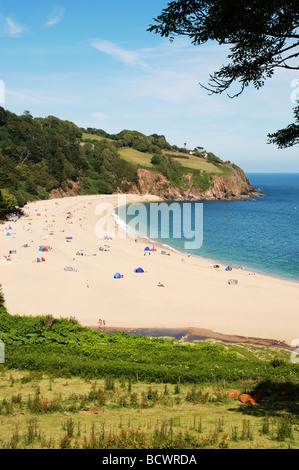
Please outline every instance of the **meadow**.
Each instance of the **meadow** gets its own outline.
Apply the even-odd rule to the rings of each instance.
[[[226,165],[216,165],[203,158],[198,157],[190,154],[183,154],[180,152],[170,152],[168,151],[164,153],[168,154],[178,162],[184,167],[196,170],[201,170],[206,172],[209,174],[220,174],[227,173],[228,169]]]
[[[152,155],[145,153],[139,151],[131,148],[127,148],[129,149],[119,149],[118,152],[120,156],[120,158],[126,161],[135,165],[147,168],[153,168],[153,166],[151,162],[152,156]]]
[[[167,151],[166,154],[171,156],[175,161],[181,164],[183,168],[203,171],[209,174],[220,174],[227,173],[227,166],[219,165],[217,166],[203,158],[200,158],[192,155],[188,155],[176,152],[171,152]],[[152,168],[155,166],[151,164],[152,155],[150,154],[141,152],[131,148],[126,149],[119,149],[118,151],[121,158],[132,164],[147,168]]]
[[[209,174],[219,174],[228,173],[227,165],[216,165],[204,158],[200,158],[197,156],[177,151],[173,151],[168,150],[162,152],[168,155],[175,159],[176,162],[180,163],[182,167],[197,170],[201,170],[206,172]],[[118,151],[120,158],[134,165],[150,169],[155,166],[151,163],[152,153],[144,152],[139,151],[133,148],[119,148]],[[111,141],[111,139],[86,133],[82,134],[83,141],[92,140],[100,141],[104,139]]]
[[[50,372],[46,373],[10,370],[3,367],[0,372],[1,381],[0,394],[0,449],[9,449],[174,449],[276,449],[299,448],[299,429],[295,411],[288,408],[286,399],[282,399],[278,392],[272,398],[277,408],[268,406],[266,402],[253,406],[242,404],[237,398],[228,398],[229,388],[225,383],[175,384],[150,384],[124,378],[117,380],[110,376],[97,380],[72,376],[66,377],[55,377]],[[250,390],[254,385],[253,381],[240,382],[236,386],[243,390]]]

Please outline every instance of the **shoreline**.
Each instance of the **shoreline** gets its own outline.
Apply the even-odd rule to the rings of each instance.
[[[173,252],[185,257],[191,258],[212,264],[225,265],[229,265],[235,270],[242,269],[247,273],[251,275],[258,275],[267,277],[288,282],[294,283],[299,285],[299,279],[294,278],[286,277],[282,275],[271,273],[257,269],[251,268],[244,266],[241,268],[231,263],[225,263],[218,259],[197,255],[193,255],[187,251],[180,250],[170,245],[166,245],[161,241],[157,240],[153,240],[145,234],[143,238],[138,235],[134,236],[130,234],[127,230],[127,226],[124,221],[124,227],[120,225],[120,229],[126,232],[129,237],[133,238],[137,238],[146,244],[150,244],[156,247],[162,248]],[[119,216],[116,216],[115,211],[118,207],[123,207],[123,205],[115,206],[113,209],[113,215],[116,223],[118,224],[117,217],[122,220]],[[209,202],[208,199],[206,202]],[[204,202],[206,201],[199,201]],[[163,202],[163,200],[160,201]]]
[[[52,315],[56,318],[76,318],[82,326],[96,328],[99,317],[106,320],[106,330],[143,331],[144,335],[171,332],[180,338],[205,338],[230,342],[250,342],[282,345],[286,347],[299,336],[297,314],[298,310],[299,284],[263,275],[252,275],[244,270],[238,270],[239,286],[228,286],[228,278],[236,276],[223,270],[224,265],[220,263],[220,269],[213,269],[208,260],[199,259],[174,251],[170,248],[165,249],[171,256],[162,256],[160,252],[161,246],[151,243],[158,248],[156,252],[144,257],[144,247],[150,242],[140,239],[136,242],[126,232],[107,241],[94,233],[99,219],[96,208],[100,203],[109,204],[111,227],[118,232],[124,230],[117,225],[112,213],[119,200],[117,195],[84,196],[35,202],[28,205],[29,219],[5,223],[6,229],[11,223],[13,236],[9,239],[4,236],[5,227],[0,225],[0,243],[2,255],[10,249],[17,249],[15,263],[0,262],[0,284],[2,284],[8,312],[13,315]],[[37,247],[42,244],[53,245],[53,253],[45,253],[46,263],[37,264],[32,261],[38,254]],[[162,201],[157,196],[142,196],[126,195],[127,203]],[[64,266],[76,266],[76,272],[64,272]],[[138,275],[133,270],[141,265],[146,273]],[[122,280],[113,279],[115,272],[125,274]],[[165,289],[157,288],[158,280],[165,284]],[[22,246],[27,239],[31,245],[25,250]],[[85,256],[75,256],[81,249]],[[107,247],[99,254],[99,246]],[[71,236],[72,240],[66,244],[66,237]],[[90,288],[86,287],[87,278],[90,282]]]

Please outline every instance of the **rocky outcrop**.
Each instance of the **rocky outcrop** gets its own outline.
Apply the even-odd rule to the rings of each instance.
[[[68,188],[64,192],[62,188],[53,189],[50,194],[51,198],[54,199],[60,199],[65,197],[74,196],[78,196],[79,193],[80,195],[80,187],[79,183],[69,181],[70,184]]]
[[[238,168],[232,168],[229,174],[215,174],[210,176],[210,188],[204,191],[198,188],[192,187],[192,174],[185,175],[186,189],[182,190],[174,186],[162,175],[158,173],[144,169],[138,169],[139,187],[139,194],[145,194],[150,193],[158,196],[166,200],[236,200],[259,195],[258,190],[254,189],[243,171]]]

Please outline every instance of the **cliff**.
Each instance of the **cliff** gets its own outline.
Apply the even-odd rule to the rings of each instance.
[[[195,188],[192,183],[192,174],[185,175],[186,188],[182,189],[170,184],[169,180],[159,173],[143,169],[138,169],[139,189],[135,186],[131,191],[141,194],[150,193],[161,197],[166,200],[236,200],[260,195],[259,190],[253,188],[244,171],[237,167],[234,167],[229,174],[218,174],[210,175],[210,187],[204,191],[199,188]]]

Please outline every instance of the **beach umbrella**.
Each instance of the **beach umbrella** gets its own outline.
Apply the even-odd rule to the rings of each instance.
[[[121,274],[120,273],[116,273],[114,276],[115,279],[120,279],[121,278]]]

